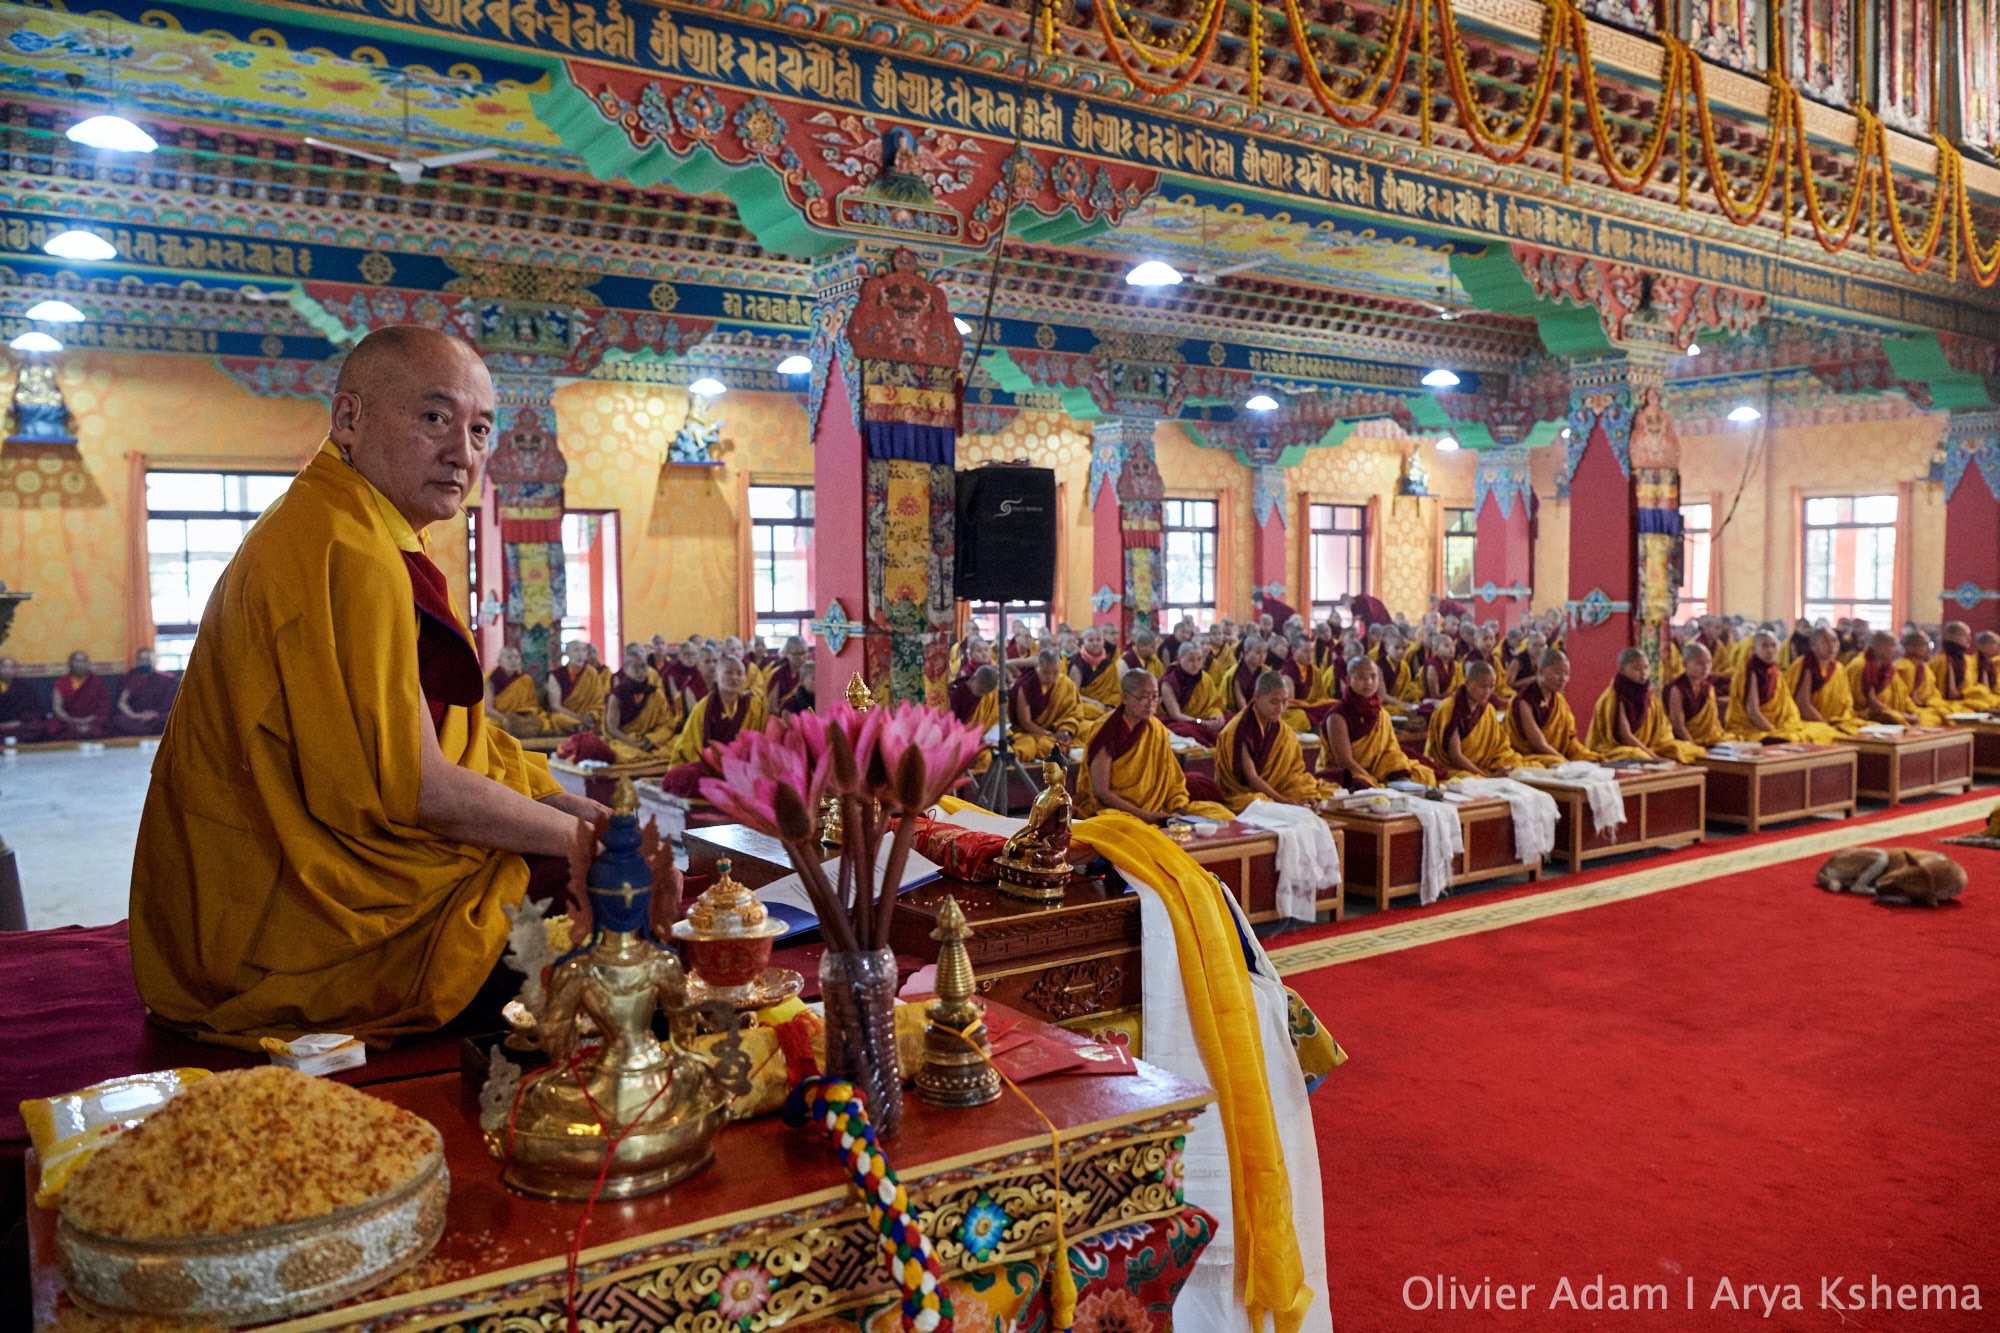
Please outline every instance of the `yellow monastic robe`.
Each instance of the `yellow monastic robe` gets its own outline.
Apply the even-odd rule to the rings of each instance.
[[[1813,705],[1827,724],[1841,734],[1851,736],[1859,733],[1862,721],[1855,711],[1854,700],[1849,684],[1847,671],[1836,664],[1827,682],[1812,694]],[[1783,686],[1796,702],[1798,683],[1812,657],[1808,654],[1796,659],[1782,674]]]
[[[1706,755],[1704,746],[1675,738],[1660,692],[1654,691],[1643,725],[1633,729],[1632,734],[1644,749],[1660,759],[1685,764],[1693,763]],[[1595,703],[1587,745],[1605,760],[1643,760],[1648,756],[1640,750],[1618,744],[1615,718],[1619,706],[1615,686],[1608,686]],[[1704,712],[1713,713],[1713,694]]]
[[[685,722],[676,736],[668,758],[675,765],[694,763],[703,760],[708,741],[707,721],[710,704],[720,698],[718,694],[710,693],[697,702],[689,711]],[[763,694],[746,690],[749,706],[739,733],[764,730],[767,722],[767,706]]]
[[[648,677],[654,688],[634,718],[627,719],[621,716],[619,726],[626,735],[638,741],[650,742],[651,748],[630,744],[607,735],[605,739],[620,762],[629,763],[668,758],[673,752],[680,728],[677,711],[669,702],[669,691],[662,687],[656,675]]]
[[[543,705],[532,676],[525,672],[519,674],[502,689],[495,691],[490,719],[517,738],[536,738],[551,734],[550,717]]]
[[[1588,748],[1579,741],[1573,712],[1564,695],[1557,693],[1547,721],[1541,728],[1545,742],[1558,753],[1552,755],[1530,751],[1528,739],[1519,722],[1517,705],[1511,701],[1505,710],[1507,743],[1519,754],[1520,766],[1550,769],[1571,761],[1595,761],[1600,757],[1593,746]],[[1527,707],[1526,702],[1520,702],[1518,707]]]
[[[1930,662],[1930,671],[1936,706],[1942,713],[1991,711],[2000,707],[2000,693],[1979,683],[1979,654],[1969,651],[1965,657],[1964,678],[1957,700],[1949,696],[1951,660],[1942,650]]]
[[[1678,642],[1669,638],[1664,647],[1661,659],[1661,669],[1657,679],[1670,681],[1683,674],[1685,668],[1681,648]]]
[[[1096,674],[1087,687],[1080,687],[1081,697],[1085,700],[1102,706],[1107,709],[1114,709],[1120,706],[1121,692],[1120,682],[1124,669],[1124,665],[1114,659]],[[1077,668],[1080,673],[1087,673],[1088,667],[1079,656],[1071,659],[1071,665]]]
[[[497,962],[529,875],[523,857],[441,838],[417,825],[424,714],[411,577],[399,551],[421,549],[411,528],[365,479],[327,445],[253,528],[211,598],[158,755],[135,850],[130,913],[131,963],[140,995],[157,1019],[251,1050],[259,1036],[339,1031],[378,1040],[436,1029],[463,1010]],[[559,790],[539,756],[529,756],[475,704],[447,708],[438,739],[446,759],[536,799]]]
[[[1934,727],[1947,725],[1945,702],[1927,666],[1921,667],[1909,657],[1899,657],[1895,664],[1898,679],[1903,683],[1909,701],[1905,711],[1915,711],[1919,725]]]
[[[1806,722],[1800,714],[1792,691],[1786,687],[1780,674],[1772,698],[1759,700],[1760,709],[1771,726],[1760,730],[1749,718],[1745,703],[1749,688],[1750,659],[1738,668],[1733,680],[1725,726],[1729,736],[1737,740],[1831,743],[1838,741],[1840,733],[1826,724]]]
[[[601,727],[604,714],[604,701],[608,694],[610,677],[585,664],[574,671],[574,683],[561,694],[562,707],[569,712],[579,715]],[[578,729],[576,724],[568,719],[552,716],[553,725],[565,733]],[[556,680],[558,690],[563,690],[559,676]]]
[[[1214,653],[1205,670],[1205,674],[1214,680],[1226,696],[1239,660],[1238,646],[1232,643],[1225,645]]]
[[[1331,794],[1334,789],[1314,776],[1305,763],[1297,735],[1282,719],[1271,725],[1274,733],[1266,759],[1259,767],[1259,775],[1267,785],[1289,799],[1321,799]],[[1228,807],[1240,814],[1252,801],[1269,798],[1247,785],[1236,765],[1236,740],[1240,727],[1259,724],[1254,709],[1244,708],[1224,728],[1216,745],[1215,776]]]
[[[1523,758],[1509,744],[1506,730],[1490,703],[1482,707],[1480,719],[1460,744],[1464,757],[1490,775],[1501,775],[1523,765]],[[1454,768],[1445,744],[1445,737],[1460,696],[1456,690],[1439,703],[1430,720],[1425,757],[1445,778],[1477,776],[1468,770]]]
[[[1064,674],[1045,693],[1042,707],[1033,718],[1035,724],[1047,731],[1068,730],[1074,736],[1098,717],[1084,708],[1077,685]],[[1037,762],[1048,759],[1055,750],[1054,735],[1038,736],[1015,730],[1010,717],[1010,741],[1017,756],[1026,762]]]
[[[997,726],[999,719],[998,703],[1000,691],[996,688],[979,697],[966,724],[977,729],[982,737],[991,728]],[[993,751],[989,743],[977,751],[968,765],[968,772],[975,775],[984,773],[990,767]]]
[[[1227,715],[1230,711],[1230,699],[1223,686],[1211,675],[1204,673],[1199,682],[1191,691],[1191,698],[1178,701],[1182,713],[1189,718],[1197,720],[1210,720]]]
[[[1225,821],[1232,819],[1235,812],[1220,804],[1189,800],[1185,775],[1171,747],[1167,728],[1158,718],[1149,718],[1140,739],[1111,765],[1110,784],[1113,793],[1141,809],[1165,813],[1184,813]],[[1079,818],[1099,812],[1092,780],[1087,770],[1079,775],[1075,803]],[[1102,726],[1120,714],[1111,714]]]
[[[1710,747],[1728,739],[1719,717],[1715,691],[1711,689],[1700,708],[1691,715],[1684,717],[1684,724],[1694,744],[1700,747]],[[1667,731],[1672,734],[1671,719]]]
[[[1430,783],[1431,775],[1418,772],[1415,763],[1400,745],[1386,707],[1378,714],[1373,728],[1366,736],[1356,737],[1350,734],[1349,741],[1354,758],[1378,784],[1400,779]],[[1323,743],[1322,773],[1326,773],[1331,761],[1332,749]],[[1344,781],[1346,774],[1336,775],[1327,773],[1329,781]]]

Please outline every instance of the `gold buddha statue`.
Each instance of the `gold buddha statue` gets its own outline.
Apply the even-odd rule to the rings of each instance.
[[[1052,761],[1043,767],[1043,789],[1033,804],[1025,826],[1011,837],[997,863],[999,892],[1031,901],[1060,902],[1073,872],[1069,862],[1072,804],[1062,764]]]

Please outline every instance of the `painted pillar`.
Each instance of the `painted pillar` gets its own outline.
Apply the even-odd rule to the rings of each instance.
[[[497,445],[486,470],[486,483],[493,491],[504,580],[504,641],[521,649],[524,671],[540,680],[560,661],[560,624],[567,599],[561,527],[567,466],[558,446],[552,379],[540,376],[496,375]],[[492,529],[482,529],[483,547]]]
[[[828,256],[813,269],[813,380],[809,408],[815,476],[815,557],[812,567],[816,664],[822,691],[833,698],[857,672],[877,696],[942,704],[955,609],[953,579],[958,374],[963,345],[942,292],[928,276],[936,256],[921,257],[909,248],[862,244]]]
[[[1121,419],[1117,427],[1122,447],[1121,467],[1116,485],[1122,558],[1123,592],[1120,641],[1128,641],[1134,629],[1142,624],[1157,631],[1161,628],[1159,606],[1164,601],[1165,579],[1162,526],[1163,482],[1158,471],[1154,451],[1154,422],[1150,419]]]
[[[1941,620],[1964,620],[1976,631],[2000,631],[2000,408],[1953,410],[1946,435],[1944,575]],[[1922,615],[1922,608],[1912,608],[1912,616]]]
[[[1475,609],[1480,619],[1497,618],[1504,632],[1525,618],[1532,608],[1534,556],[1532,534],[1533,496],[1528,449],[1512,445],[1480,451],[1476,464],[1474,490],[1476,529],[1473,576]]]
[[[1270,597],[1298,607],[1310,620],[1310,604],[1288,596],[1286,570],[1289,549],[1287,487],[1284,469],[1274,464],[1257,464],[1253,470],[1253,538],[1251,554],[1252,597]],[[1302,570],[1302,586],[1309,586],[1309,574]],[[1219,518],[1224,524],[1232,520],[1226,513]],[[1218,604],[1223,594],[1218,588]]]
[[[1677,599],[1682,551],[1679,509],[1678,441],[1662,404],[1666,352],[1646,346],[1573,363],[1566,465],[1570,512],[1569,628],[1565,637],[1572,665],[1572,696],[1587,708],[1615,675],[1617,657],[1627,646],[1642,646],[1657,665]]]
[[[1092,456],[1089,483],[1089,502],[1092,518],[1091,624],[1103,626],[1122,639],[1125,597],[1125,560],[1118,483],[1124,464],[1128,432],[1142,428],[1144,437],[1150,443],[1151,423],[1132,423],[1109,417],[1092,423]]]

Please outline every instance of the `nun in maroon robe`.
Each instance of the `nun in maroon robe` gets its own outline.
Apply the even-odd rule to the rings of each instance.
[[[157,736],[163,732],[178,685],[178,677],[171,673],[162,673],[155,668],[152,651],[142,649],[136,654],[133,669],[125,676],[111,720],[112,731],[123,736]]]

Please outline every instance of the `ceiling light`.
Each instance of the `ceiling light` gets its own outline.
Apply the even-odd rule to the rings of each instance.
[[[1459,376],[1446,368],[1436,368],[1423,375],[1421,382],[1424,386],[1434,388],[1448,388],[1458,386],[1461,381]]]
[[[38,331],[28,331],[14,338],[9,345],[15,350],[32,353],[55,353],[63,350],[63,344],[48,334]]]
[[[813,368],[813,363],[809,357],[801,354],[793,354],[780,361],[775,368],[777,373],[783,375],[800,375],[809,374]]]
[[[970,336],[973,332],[972,326],[962,318],[954,316],[953,321],[956,331],[962,336]]]
[[[30,321],[70,323],[81,322],[86,318],[82,312],[66,301],[51,299],[42,301],[27,310],[24,317]]]
[[[1702,349],[1697,342],[1691,341],[1687,346],[1686,351],[1686,355],[1690,357],[1699,357],[1702,353]]]
[[[1183,281],[1183,275],[1169,264],[1156,260],[1148,260],[1138,264],[1126,274],[1126,283],[1138,287],[1147,288],[1177,285]]]
[[[1561,429],[1561,438],[1568,441],[1572,435],[1571,429],[1566,426]]]
[[[1458,450],[1460,446],[1455,437],[1447,434],[1439,439],[1436,444],[1436,449],[1441,452],[1450,452]]]
[[[1268,394],[1258,393],[1246,400],[1245,407],[1252,411],[1265,412],[1275,410],[1279,405],[1277,401]]]
[[[65,132],[71,141],[100,150],[133,153],[150,153],[158,149],[157,141],[132,121],[115,114],[100,114],[76,123]]]
[[[108,260],[118,257],[115,247],[96,234],[73,228],[58,233],[44,242],[43,248],[46,253],[55,257],[80,261]]]
[[[1760,410],[1748,404],[1740,404],[1731,410],[1726,416],[1729,421],[1737,423],[1749,423],[1760,419],[1762,415]]]
[[[710,397],[722,394],[727,391],[727,386],[719,380],[708,375],[697,379],[688,385],[689,392],[706,397]]]

